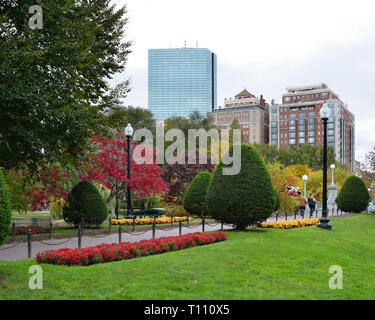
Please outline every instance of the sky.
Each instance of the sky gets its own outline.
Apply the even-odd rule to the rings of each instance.
[[[187,47],[196,47],[207,48],[217,54],[217,65],[218,105],[224,105],[224,98],[233,97],[245,88],[256,96],[262,95],[269,103],[273,99],[279,104],[286,87],[313,84],[324,82],[346,103],[355,116],[355,128],[356,160],[363,162],[366,154],[375,146],[375,45],[375,0],[281,0],[233,0],[229,1],[215,0],[114,0],[119,5],[127,4],[129,21],[126,40],[133,40],[132,52],[129,56],[126,71],[115,76],[111,83],[115,84],[126,79],[130,79],[132,89],[123,104],[147,108],[147,57],[149,48],[170,48],[183,47],[186,40]]]

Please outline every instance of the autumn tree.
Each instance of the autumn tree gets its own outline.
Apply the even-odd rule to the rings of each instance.
[[[133,157],[135,148],[139,145],[135,142],[131,140],[131,160],[130,164],[131,172],[131,177],[130,182],[127,177],[128,153],[127,141],[122,133],[116,133],[113,138],[94,136],[91,141],[95,151],[86,150],[86,159],[80,162],[80,168],[81,172],[78,177],[83,180],[89,180],[106,187],[111,191],[105,201],[109,202],[117,195],[123,199],[126,195],[127,186],[129,186],[132,192],[139,198],[162,193],[168,190],[167,186],[161,178],[161,169],[156,163],[155,159],[156,151],[150,150],[151,157],[148,163],[137,163]],[[140,156],[146,157],[148,152],[146,145]]]

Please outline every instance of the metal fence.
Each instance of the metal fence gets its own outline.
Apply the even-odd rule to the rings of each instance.
[[[223,231],[224,229],[224,223],[213,220],[207,221],[205,216],[203,215],[196,219],[201,219],[200,222],[189,222],[189,219],[185,222],[180,221],[176,224],[173,223],[173,217],[171,217],[171,223],[169,227],[165,224],[160,226],[156,224],[156,216],[154,216],[151,228],[137,232],[135,229],[136,224],[134,218],[133,221],[132,228],[125,228],[119,225],[117,231],[119,243],[123,242],[123,234],[136,235],[140,235],[150,231],[152,231],[152,238],[156,238],[156,232],[160,237],[160,232],[168,232],[172,230],[178,229],[178,235],[183,235],[183,228],[194,229],[201,227],[201,231],[205,232],[205,226],[215,227],[220,225],[220,230]],[[95,238],[103,238],[113,234],[112,227],[111,216],[108,221],[109,223],[108,230],[103,233],[105,234],[98,234],[85,230],[84,226],[85,224],[83,220],[79,225],[75,235],[71,236],[60,241],[50,242],[53,238],[53,226],[57,226],[51,222],[50,227],[49,241],[46,241],[33,239],[33,235],[31,230],[29,227],[27,234],[27,257],[31,259],[32,253],[32,244],[37,242],[50,246],[57,246],[65,243],[77,237],[77,249],[82,247],[82,237]],[[293,217],[293,219],[301,219],[306,217],[311,214],[307,210],[303,218],[296,209],[293,213],[281,212],[277,211],[276,214],[265,220],[265,222],[270,221],[287,220]],[[0,251],[10,249],[25,242],[16,242],[15,231],[15,226],[13,222],[11,229],[12,229],[12,244],[1,248]],[[328,216],[332,216],[345,214],[346,213],[337,208],[333,208],[328,211]],[[313,212],[313,216],[320,217],[322,213],[321,207],[317,205],[317,209]],[[231,225],[225,225],[227,226],[234,227]]]
[[[117,232],[119,244],[123,241],[123,234],[136,235],[140,235],[150,231],[152,231],[152,238],[156,238],[156,230],[160,235],[160,232],[168,232],[172,230],[178,229],[178,235],[182,235],[183,231],[183,227],[190,229],[196,229],[201,227],[202,232],[205,232],[205,226],[212,226],[210,227],[221,225],[220,230],[223,230],[224,224],[220,222],[212,221],[207,221],[203,215],[197,218],[202,220],[199,223],[195,222],[189,222],[189,218],[184,224],[181,220],[176,224],[173,223],[173,217],[172,217],[170,226],[162,225],[164,226],[158,226],[156,222],[156,216],[154,216],[151,228],[140,231],[135,231],[135,220],[134,218],[132,228],[125,228],[119,224]],[[83,237],[92,238],[103,238],[113,234],[112,229],[112,218],[110,217],[108,222],[109,222],[108,230],[99,235],[89,231],[83,227],[85,226],[84,219],[79,225],[76,234],[75,234],[60,241],[50,242],[53,238],[53,226],[57,226],[51,222],[49,230],[50,232],[48,241],[33,239],[33,234],[31,229],[29,227],[27,234],[27,257],[32,258],[32,247],[33,243],[39,243],[50,246],[58,246],[67,242],[75,238],[77,239],[77,248],[82,248],[82,241]],[[12,244],[7,246],[3,246],[0,251],[11,249],[25,242],[16,242],[15,231],[15,225],[13,222],[11,229]]]

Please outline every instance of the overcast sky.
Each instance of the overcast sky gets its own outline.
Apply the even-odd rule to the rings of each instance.
[[[207,48],[217,54],[218,72],[218,105],[223,105],[224,97],[232,97],[245,87],[256,96],[262,94],[269,103],[273,99],[279,104],[286,87],[319,83],[324,82],[346,103],[354,114],[356,119],[356,159],[362,162],[366,153],[372,149],[375,143],[375,0],[257,0],[233,0],[229,1],[213,0],[116,0],[119,4],[126,3],[128,7],[129,22],[127,39],[133,41],[132,52],[129,57],[127,71],[115,77],[114,83],[126,78],[131,78],[132,90],[124,104],[147,108],[147,49],[152,48],[168,48],[183,47],[185,39],[188,47],[195,47],[198,40],[199,47]]]

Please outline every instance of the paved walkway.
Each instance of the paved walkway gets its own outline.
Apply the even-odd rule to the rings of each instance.
[[[75,237],[63,239],[57,239],[38,241],[32,241],[32,257],[35,257],[37,253],[48,249],[71,248],[78,248],[78,239],[75,235]],[[28,254],[28,247],[27,242],[14,243],[4,245],[0,247],[0,261],[17,260],[27,258]],[[95,246],[102,243],[119,243],[119,235],[117,231],[113,231],[111,235],[90,235],[90,231],[86,231],[82,238],[81,247]],[[135,231],[134,234],[123,231],[121,241],[124,242],[136,242],[145,239],[152,239],[152,230],[140,232]],[[177,224],[172,229],[162,230],[158,225],[156,228],[155,237],[158,238],[168,236],[179,236],[179,228]],[[202,225],[189,225],[183,224],[182,230],[182,234],[202,231]],[[221,223],[211,222],[205,224],[205,231],[213,231],[221,229]],[[286,219],[285,215],[279,215],[278,220],[282,221]],[[266,220],[268,222],[277,220],[274,216]],[[224,225],[224,229],[232,229],[232,225]],[[287,217],[287,220],[294,220],[294,215]],[[301,216],[297,215],[296,218],[301,220]],[[308,212],[306,212],[305,217],[309,216]],[[320,212],[317,217],[321,216]]]

